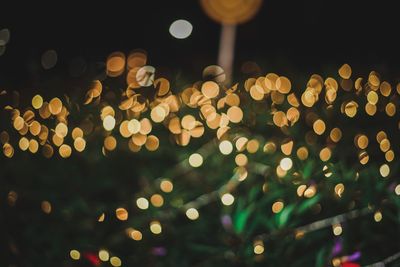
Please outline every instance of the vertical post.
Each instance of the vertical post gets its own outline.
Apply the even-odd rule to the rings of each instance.
[[[228,84],[231,82],[233,69],[235,42],[236,29],[236,25],[226,24],[222,24],[220,39],[219,53],[218,58],[218,64],[224,69],[226,76],[226,83]]]

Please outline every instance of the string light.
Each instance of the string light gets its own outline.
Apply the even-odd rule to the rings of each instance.
[[[203,158],[200,154],[196,153],[194,153],[190,155],[189,160],[189,164],[193,167],[195,168],[200,167],[203,163]]]
[[[136,201],[136,204],[138,208],[144,210],[148,209],[149,205],[149,201],[145,198],[141,197],[142,198],[138,198]]]
[[[190,208],[186,210],[186,216],[191,220],[195,220],[199,218],[199,211],[198,213],[197,209],[193,208]]]
[[[280,162],[280,167],[283,169],[281,170],[287,171],[291,169],[293,165],[293,163],[291,159],[286,157],[287,158],[283,158]]]
[[[75,250],[71,250],[70,253],[70,257],[74,260],[79,260],[80,258],[80,253],[79,251],[74,249]]]
[[[152,221],[150,224],[150,230],[152,233],[158,235],[156,234],[161,234],[162,230],[161,224],[157,221]]]
[[[233,195],[229,193],[226,193],[221,196],[221,201],[225,206],[229,206],[233,204],[235,199]]]

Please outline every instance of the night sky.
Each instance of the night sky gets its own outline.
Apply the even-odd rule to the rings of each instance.
[[[108,2],[98,1],[93,5],[72,4],[66,5],[56,3],[41,6],[22,4],[14,7],[0,6],[0,27],[10,29],[11,37],[5,53],[0,58],[0,87],[19,90],[50,90],[47,81],[56,77],[61,91],[70,90],[67,84],[76,78],[69,78],[69,69],[77,62],[86,66],[104,61],[109,54],[114,51],[128,52],[136,48],[146,49],[149,56],[149,64],[154,66],[169,76],[187,77],[187,80],[193,81],[201,78],[201,71],[205,66],[216,63],[219,38],[220,26],[205,15],[197,1],[152,1]],[[256,62],[264,72],[276,72],[294,79],[298,76],[301,82],[315,72],[325,75],[336,75],[337,68],[345,62],[353,66],[355,74],[364,75],[373,69],[385,74],[385,78],[394,81],[398,78],[400,53],[397,37],[399,25],[395,1],[382,1],[371,3],[364,1],[297,1],[269,0],[264,2],[261,10],[252,21],[239,26],[237,36],[235,66],[235,77],[239,80],[241,64],[249,60]],[[181,18],[190,21],[193,26],[193,33],[188,39],[180,40],[173,38],[167,30],[174,20]],[[58,54],[58,61],[56,67],[47,71],[43,70],[40,64],[40,57],[47,49],[54,49]],[[94,74],[85,68],[79,79],[91,80]]]

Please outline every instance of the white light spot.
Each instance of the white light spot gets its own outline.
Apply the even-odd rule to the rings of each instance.
[[[190,36],[191,33],[193,29],[193,27],[190,22],[189,22],[185,20],[175,20],[171,25],[169,29],[170,34],[174,37],[178,39],[184,39]]]

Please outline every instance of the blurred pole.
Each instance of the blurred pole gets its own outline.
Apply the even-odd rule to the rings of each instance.
[[[219,51],[218,60],[218,65],[224,69],[226,76],[226,83],[228,84],[231,82],[233,69],[234,55],[235,41],[236,29],[236,25],[224,24],[223,23],[221,31]]]

